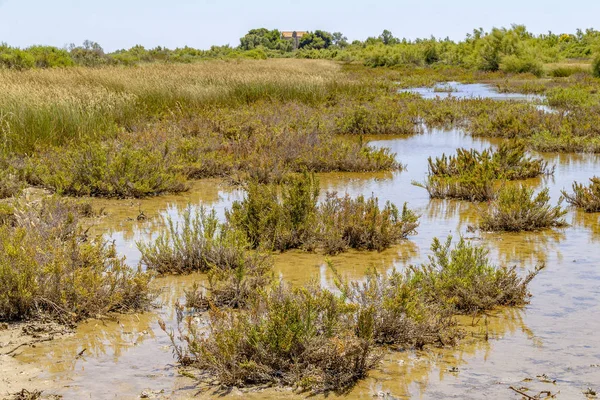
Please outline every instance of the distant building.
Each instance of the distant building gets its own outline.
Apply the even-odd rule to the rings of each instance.
[[[303,31],[283,31],[281,32],[283,40],[284,39],[292,42],[294,50],[298,49],[300,40],[303,36],[307,34],[309,32]]]

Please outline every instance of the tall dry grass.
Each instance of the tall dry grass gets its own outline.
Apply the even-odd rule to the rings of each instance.
[[[292,101],[314,105],[320,104],[342,95],[359,96],[369,90],[362,79],[341,74],[339,65],[328,61],[283,60],[254,61],[250,60],[230,62],[215,61],[184,65],[152,64],[129,68],[119,67],[58,69],[21,71],[0,70],[0,137],[2,149],[10,151],[29,152],[44,145],[57,145],[115,135],[122,129],[130,130],[135,123],[153,119],[175,118],[191,114],[209,106],[236,106],[262,100],[278,102]]]

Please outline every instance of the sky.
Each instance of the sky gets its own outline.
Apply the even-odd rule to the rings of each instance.
[[[378,1],[330,0],[128,0],[77,1],[73,0],[0,0],[0,41],[13,46],[25,47],[35,44],[63,47],[71,43],[80,44],[87,39],[100,43],[105,50],[112,51],[140,44],[148,48],[160,45],[171,48],[187,46],[204,49],[214,45],[239,45],[239,40],[249,29],[261,27],[284,30],[310,30],[321,29],[332,32],[340,31],[352,40],[378,35],[386,28],[396,36],[412,39],[432,36],[460,40],[475,28],[508,27],[513,23],[524,24],[534,33],[545,33],[551,31],[556,33],[573,32],[578,28],[600,28],[600,0],[502,0],[498,1],[478,0],[382,0]]]

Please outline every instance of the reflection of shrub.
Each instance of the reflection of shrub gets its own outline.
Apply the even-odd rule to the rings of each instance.
[[[590,179],[591,183],[587,187],[577,182],[574,182],[572,188],[574,193],[570,194],[563,190],[562,193],[568,203],[582,209],[587,212],[600,212],[600,178],[594,177]]]
[[[567,224],[563,217],[567,212],[561,208],[560,204],[554,207],[549,204],[550,198],[548,189],[546,188],[536,195],[534,195],[534,190],[525,186],[505,185],[498,193],[497,199],[491,203],[488,208],[483,214],[480,226],[481,230],[494,231],[529,231],[543,228],[567,226]]]
[[[116,254],[115,248],[99,240],[90,240],[78,229],[77,209],[58,199],[46,200],[38,206],[20,206],[14,211],[13,224],[0,226],[0,320],[18,319],[48,315],[61,321],[76,321],[113,311],[127,311],[145,309],[149,302],[148,276],[127,266]]]

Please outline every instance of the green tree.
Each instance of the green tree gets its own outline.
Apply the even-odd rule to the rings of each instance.
[[[333,44],[334,38],[332,34],[328,32],[320,30],[315,31],[306,34],[300,39],[299,48],[306,49],[327,49]]]
[[[333,44],[334,45],[338,47],[343,48],[344,48],[348,46],[349,45],[348,40],[349,39],[340,32],[335,32],[332,34]]]
[[[399,43],[399,40],[393,36],[392,32],[386,29],[382,33],[379,37],[379,38],[383,43],[385,45],[390,45]]]

